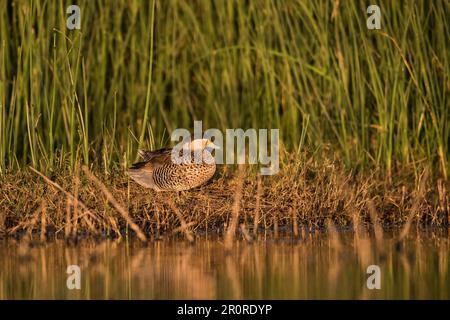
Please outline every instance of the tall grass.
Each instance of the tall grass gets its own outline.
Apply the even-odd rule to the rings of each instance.
[[[366,1],[176,1],[78,1],[81,11],[81,30],[66,29],[66,8],[72,1],[0,1],[0,172],[30,164],[42,170],[61,168],[73,169],[78,161],[103,167],[105,172],[114,167],[125,166],[134,159],[138,147],[158,147],[168,142],[168,134],[177,127],[192,128],[193,120],[203,120],[205,128],[280,128],[284,146],[292,152],[298,148],[314,150],[330,148],[339,154],[348,166],[357,169],[372,167],[382,168],[389,174],[399,166],[415,168],[428,165],[446,179],[449,171],[450,102],[450,53],[449,3],[445,1],[378,1],[382,11],[382,30],[366,29]]]

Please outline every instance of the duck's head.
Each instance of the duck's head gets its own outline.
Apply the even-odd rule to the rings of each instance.
[[[183,147],[192,151],[204,150],[206,149],[210,151],[214,149],[220,149],[220,147],[214,144],[211,140],[207,139],[194,139],[194,140],[186,142]]]

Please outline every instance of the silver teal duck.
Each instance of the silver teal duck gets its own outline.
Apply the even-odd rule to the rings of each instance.
[[[173,157],[173,148],[165,148],[153,151],[149,151],[139,150],[139,154],[144,161],[133,164],[127,174],[137,183],[146,188],[151,188],[157,191],[183,191],[195,188],[205,183],[212,178],[216,170],[216,165],[215,160],[211,153],[213,149],[219,149],[214,143],[207,139],[196,139],[186,143],[183,147],[184,153],[178,159]]]

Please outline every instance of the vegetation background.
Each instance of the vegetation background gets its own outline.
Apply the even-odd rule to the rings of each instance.
[[[379,0],[373,1],[303,0],[0,0],[0,299],[69,298],[104,299],[141,298],[266,299],[356,298],[449,299],[450,163],[450,2],[446,0]],[[211,183],[183,193],[152,192],[130,181],[123,170],[136,160],[137,148],[158,148],[170,144],[170,133],[176,128],[192,128],[194,120],[203,120],[203,128],[279,128],[282,141],[280,173],[272,176],[256,176],[254,168],[221,166]],[[375,264],[382,267],[383,290],[366,291],[367,266]],[[79,264],[83,271],[82,290],[67,290],[67,265]],[[81,8],[81,30],[68,30],[66,8],[75,3]],[[381,30],[367,29],[367,6],[377,3],[381,9]],[[195,245],[169,241],[180,234]],[[147,245],[140,248],[127,240],[134,236]]]
[[[156,148],[168,144],[171,130],[180,127],[191,128],[194,120],[203,120],[204,128],[280,128],[284,150],[300,154],[305,150],[320,158],[329,149],[354,171],[366,168],[378,168],[389,175],[398,168],[406,168],[418,173],[426,165],[438,175],[447,179],[449,170],[450,104],[450,47],[450,3],[446,1],[378,1],[381,11],[381,30],[367,30],[367,1],[176,1],[75,1],[81,7],[81,30],[68,30],[66,9],[73,1],[0,1],[0,173],[29,165],[46,172],[57,169],[72,170],[77,163],[92,164],[106,173],[115,168],[126,167],[135,159],[137,148]]]

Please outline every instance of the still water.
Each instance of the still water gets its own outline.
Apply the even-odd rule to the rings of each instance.
[[[22,241],[4,240],[0,241],[0,299],[394,299],[450,299],[450,250],[448,233],[420,233],[406,239],[399,244],[392,238],[387,237],[377,242],[372,237],[357,237],[352,233],[320,234],[310,235],[301,240],[294,240],[288,237],[276,240],[260,239],[251,243],[237,240],[232,251],[227,254],[221,240],[197,240],[192,245],[180,240],[168,240],[152,242],[144,247],[136,241],[107,241],[100,243],[84,242],[75,246],[67,246],[63,241],[52,241],[40,246],[30,246]],[[76,264],[80,269],[80,289],[69,290],[67,286],[67,267]],[[371,265],[378,265],[380,273],[380,289],[369,290],[367,286],[367,268]]]

